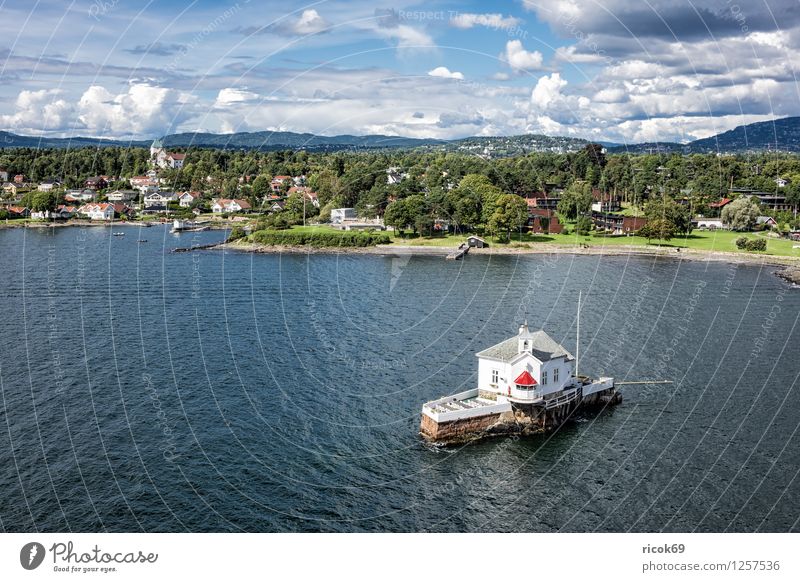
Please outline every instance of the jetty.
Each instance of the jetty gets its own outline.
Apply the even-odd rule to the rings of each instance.
[[[459,260],[468,254],[470,247],[465,243],[461,243],[457,249],[446,256],[446,260]]]
[[[529,331],[527,322],[521,325],[517,335],[477,353],[478,363],[478,385],[473,389],[427,402],[422,407],[420,434],[428,441],[443,444],[459,444],[492,436],[517,434],[522,435],[542,433],[559,427],[582,408],[619,404],[622,398],[612,377],[592,378],[578,374],[577,359],[543,330]]]

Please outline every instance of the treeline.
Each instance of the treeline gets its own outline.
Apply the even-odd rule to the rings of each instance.
[[[800,156],[770,153],[736,156],[661,154],[636,155],[624,154],[605,155],[599,146],[593,145],[574,153],[539,153],[489,160],[467,154],[434,152],[419,150],[387,150],[368,152],[315,153],[303,151],[230,151],[189,148],[184,169],[160,171],[172,190],[199,190],[209,196],[242,197],[257,205],[269,191],[269,181],[274,175],[307,176],[307,184],[316,191],[323,207],[355,207],[361,216],[383,215],[390,202],[414,195],[430,196],[456,188],[464,177],[471,174],[485,176],[491,184],[505,193],[522,195],[555,188],[566,189],[578,182],[622,198],[625,202],[641,205],[654,196],[691,197],[697,209],[725,194],[730,186],[785,193],[790,200],[800,201]],[[80,187],[86,178],[96,175],[128,177],[144,174],[148,170],[149,149],[108,147],[65,150],[23,148],[0,150],[0,167],[12,174],[24,174],[30,182],[56,178],[70,188]],[[386,170],[393,167],[400,168],[404,176],[398,184],[388,184]],[[776,178],[788,179],[788,185],[778,190]]]

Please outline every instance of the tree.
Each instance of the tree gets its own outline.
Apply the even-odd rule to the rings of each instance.
[[[721,215],[722,222],[733,230],[738,231],[745,231],[752,230],[760,213],[759,207],[748,198],[743,196],[726,205],[723,209]]]
[[[583,236],[590,234],[592,230],[593,226],[591,219],[587,216],[583,215],[578,218],[576,225],[576,234]]]
[[[575,182],[568,188],[563,193],[557,207],[559,214],[568,220],[574,220],[579,216],[588,212],[591,208],[592,201],[591,186],[588,182],[579,181],[581,182]]]
[[[506,238],[510,239],[510,234],[512,229],[520,229],[528,222],[528,210],[527,205],[523,199],[519,196],[514,194],[505,194],[500,196],[495,200],[494,209],[488,223],[491,230],[495,232],[505,231]]]
[[[654,198],[647,202],[644,209],[646,218],[650,221],[664,220],[670,223],[672,232],[676,234],[686,235],[692,231],[691,214],[688,207],[677,203],[667,195]]]
[[[668,241],[675,235],[675,226],[670,220],[663,218],[655,218],[657,219],[650,220],[639,230],[638,235],[645,237],[649,241],[653,239]]]

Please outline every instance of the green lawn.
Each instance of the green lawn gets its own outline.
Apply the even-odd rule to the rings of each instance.
[[[649,241],[639,236],[579,236],[574,233],[566,235],[560,234],[537,235],[533,234],[513,234],[509,244],[498,243],[494,237],[483,237],[493,247],[513,247],[517,245],[550,244],[565,246],[575,246],[586,244],[593,248],[629,246],[680,248],[723,252],[748,253],[736,248],[734,240],[743,234],[723,230],[713,231],[704,231],[696,230],[687,236],[679,236],[667,242]],[[390,232],[393,244],[415,246],[456,247],[467,239],[468,234],[424,237],[408,233],[403,237]],[[767,237],[767,251],[763,253],[749,253],[756,255],[762,254],[780,256],[800,257],[800,248],[792,248],[799,243],[788,240]],[[332,227],[324,226],[296,226],[292,229],[313,232],[329,232]],[[764,236],[756,233],[747,233],[743,235],[752,238]]]

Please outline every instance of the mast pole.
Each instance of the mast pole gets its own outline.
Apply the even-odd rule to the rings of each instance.
[[[581,308],[582,290],[579,290],[578,306],[577,313],[577,320],[576,343],[576,352],[575,373],[576,379],[579,375],[579,367],[580,345],[580,314]]]

